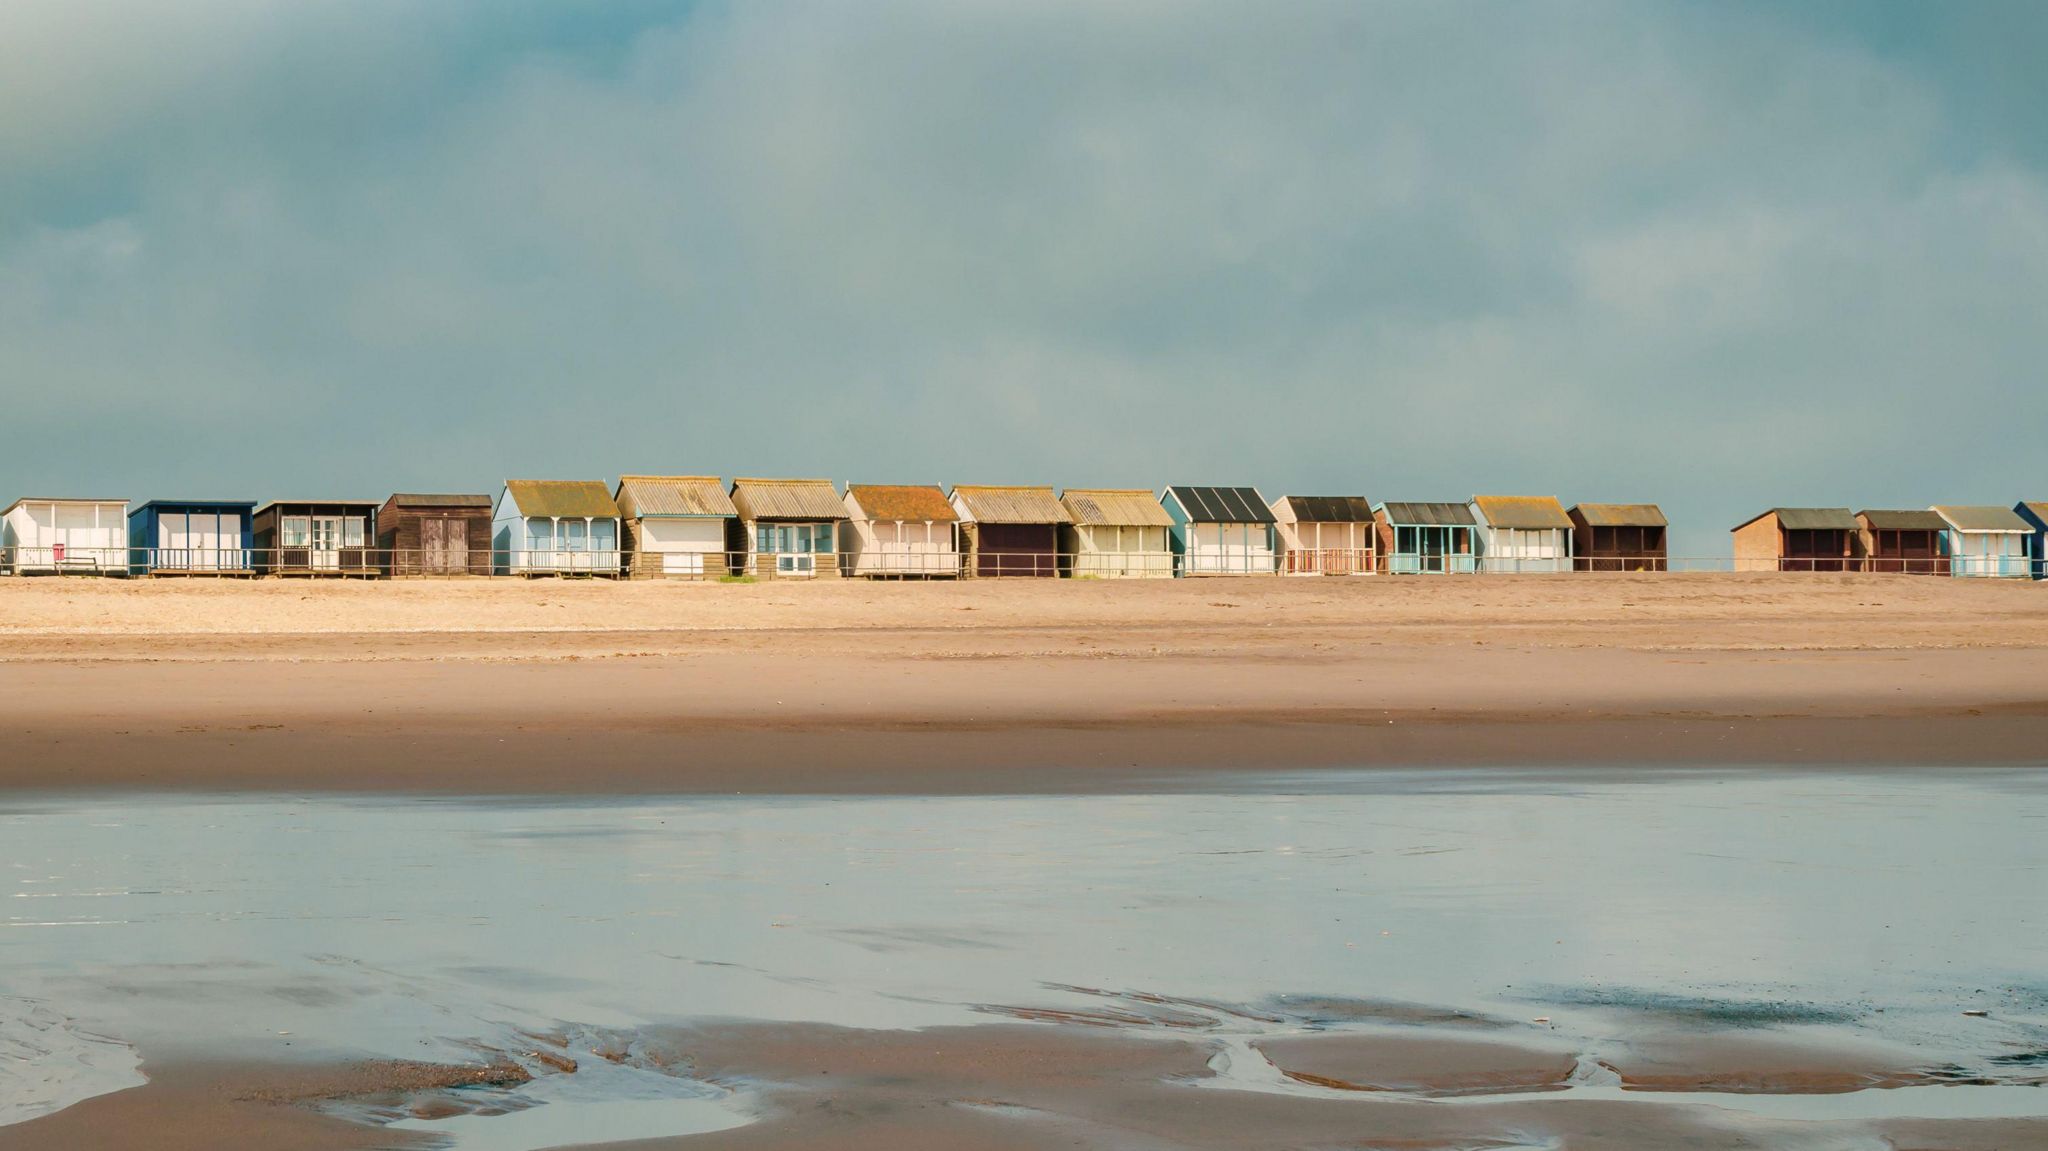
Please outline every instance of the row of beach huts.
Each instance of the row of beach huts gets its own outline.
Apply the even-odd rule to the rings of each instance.
[[[621,577],[955,578],[972,577],[1170,578],[1209,575],[1334,575],[1668,570],[1667,518],[1655,504],[1563,504],[1553,497],[1481,496],[1454,502],[1372,502],[1361,496],[1285,496],[1269,501],[1252,487],[1171,486],[1161,491],[970,485],[837,485],[828,480],[629,475],[610,487],[601,481],[510,480],[488,494],[395,494],[385,500],[149,500],[25,498],[0,512],[0,572],[124,575],[575,575]],[[1940,506],[1925,510],[1772,509],[1733,529],[1734,568],[1752,571],[1861,571],[2018,578],[2047,576],[2048,503],[2022,503],[2012,508]]]

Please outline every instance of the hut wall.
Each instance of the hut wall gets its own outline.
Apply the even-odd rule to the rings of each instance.
[[[989,523],[978,522],[966,525],[965,535],[970,540],[971,571],[978,577],[1011,577],[1050,578],[1058,575],[1058,525],[1050,523],[1039,524]]]
[[[1281,569],[1285,574],[1308,575],[1335,575],[1364,574],[1374,571],[1377,530],[1374,522],[1284,521],[1276,525],[1282,553]]]
[[[125,503],[46,501],[23,501],[6,513],[4,526],[0,526],[0,544],[7,569],[17,574],[67,572],[126,575],[128,570],[127,527]]]
[[[1776,515],[1769,514],[1732,531],[1734,566],[1735,571],[1780,571],[1781,539]]]
[[[900,521],[874,521],[857,518],[841,526],[848,575],[872,577],[920,577],[951,578],[960,575],[960,554],[956,539],[955,522]]]
[[[1082,578],[1172,578],[1173,562],[1167,528],[1162,525],[1126,525],[1082,524],[1061,526],[1059,534],[1061,561],[1070,576]]]
[[[645,517],[626,521],[623,538],[625,550],[625,570],[632,576],[696,579],[711,578],[726,574],[726,531],[724,518]]]

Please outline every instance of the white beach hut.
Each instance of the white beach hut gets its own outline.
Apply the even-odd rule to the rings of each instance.
[[[80,574],[127,575],[128,567],[126,500],[35,497],[17,500],[0,513],[0,569],[13,574]]]

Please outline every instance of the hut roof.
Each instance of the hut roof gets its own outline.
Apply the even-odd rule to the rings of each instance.
[[[458,507],[488,509],[492,507],[493,501],[489,494],[395,493],[385,503],[392,508],[438,507]]]
[[[1573,526],[1559,500],[1555,497],[1511,496],[1475,496],[1472,500],[1490,527],[1533,530],[1568,529]]]
[[[1188,514],[1191,523],[1247,523],[1270,524],[1278,522],[1263,497],[1252,487],[1170,486],[1168,491]]]
[[[1937,531],[1944,528],[1945,522],[1940,515],[1932,511],[1914,510],[1867,509],[1857,513],[1867,526],[1873,530],[1904,531]]]
[[[1378,506],[1390,524],[1414,526],[1476,526],[1477,521],[1467,504],[1434,502],[1384,502]]]
[[[1780,527],[1786,530],[1858,530],[1860,525],[1848,508],[1779,508],[1769,509],[1738,525],[1735,531],[1765,517],[1775,515],[1778,519]]]
[[[1017,486],[955,485],[951,495],[964,504],[970,518],[977,522],[997,524],[1063,524],[1072,522],[1068,511],[1054,495],[1051,487]]]
[[[732,483],[731,498],[740,517],[749,520],[841,521],[850,518],[832,481],[821,479],[777,479],[737,478]]]
[[[126,507],[127,503],[126,499],[105,498],[28,497],[21,497],[0,511],[1,516],[24,504],[53,504],[120,505]]]
[[[1570,510],[1578,512],[1589,527],[1666,527],[1669,523],[1657,504],[1579,503]]]
[[[1968,533],[2031,533],[2034,529],[2015,511],[2005,507],[1938,505],[1933,508],[1953,529]]]
[[[847,491],[870,520],[882,522],[956,522],[958,516],[942,490],[936,485],[849,485]]]
[[[178,499],[153,499],[134,506],[131,510],[131,514],[137,513],[149,508],[200,508],[226,510],[231,509],[254,509],[257,505],[257,501],[249,500],[225,500],[203,499],[186,500]]]
[[[630,475],[620,477],[615,500],[622,516],[629,519],[650,518],[731,518],[739,514],[717,476],[656,476]]]
[[[619,514],[617,506],[609,490],[603,482],[593,480],[581,481],[507,480],[505,486],[521,515],[557,518],[616,518]]]
[[[1171,527],[1172,518],[1149,489],[1066,489],[1062,494],[1062,503],[1074,524],[1091,526]]]
[[[2022,501],[2015,509],[2016,513],[2022,507],[2037,520],[2043,523],[2048,523],[2048,501]]]
[[[1281,497],[1281,503],[1285,503],[1298,522],[1367,522],[1373,519],[1370,501],[1363,497],[1353,496],[1300,496],[1290,495]]]
[[[266,502],[257,509],[258,515],[275,508],[311,507],[368,510],[374,511],[382,505],[375,501],[342,499],[278,499]]]

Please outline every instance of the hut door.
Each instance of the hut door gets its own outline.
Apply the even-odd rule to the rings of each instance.
[[[420,538],[423,571],[434,574],[460,573],[467,568],[466,521],[446,518],[423,518],[420,523]]]

